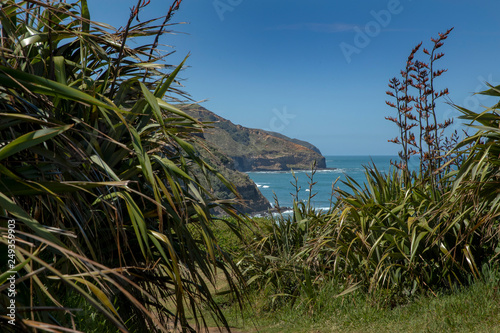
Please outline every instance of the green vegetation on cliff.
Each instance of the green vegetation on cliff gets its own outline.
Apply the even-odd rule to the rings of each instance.
[[[220,152],[218,148],[212,144],[204,140],[196,140],[194,146],[197,152],[202,159],[208,163],[224,176],[223,177],[232,183],[238,193],[241,200],[235,207],[242,213],[257,213],[268,212],[271,207],[269,201],[264,197],[255,184],[245,172],[237,171],[234,167],[234,162],[224,154]],[[209,175],[209,181],[202,181],[204,187],[209,188],[214,196],[220,199],[235,199],[236,196],[220,179],[213,175]]]

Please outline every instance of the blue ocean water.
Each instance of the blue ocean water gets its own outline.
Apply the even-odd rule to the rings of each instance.
[[[331,170],[317,170],[312,181],[317,182],[312,189],[312,194],[317,193],[311,200],[315,208],[329,208],[332,192],[332,185],[339,176],[341,178],[334,186],[344,190],[349,190],[340,180],[347,180],[344,175],[348,175],[361,184],[366,180],[363,165],[375,164],[380,172],[387,172],[391,169],[390,160],[396,161],[397,156],[325,156],[327,167]],[[292,207],[293,197],[291,193],[295,194],[295,189],[291,184],[294,180],[291,172],[281,172],[248,172],[249,176],[257,185],[262,194],[274,205],[274,195],[275,193],[281,207]],[[307,200],[309,193],[309,185],[310,179],[306,176],[311,174],[311,170],[297,170],[293,171],[298,179],[298,184],[300,187],[299,196],[299,200]]]

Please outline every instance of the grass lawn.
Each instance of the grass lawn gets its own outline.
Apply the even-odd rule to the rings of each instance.
[[[325,288],[320,294],[316,306],[311,307],[303,303],[296,302],[293,308],[287,305],[273,311],[266,311],[266,300],[254,295],[250,296],[253,306],[249,306],[245,309],[243,319],[234,305],[227,307],[225,311],[231,326],[238,332],[373,332],[500,332],[500,289],[491,283],[478,282],[470,287],[457,290],[452,293],[420,297],[405,305],[392,308],[379,305],[382,301],[368,297],[362,293],[336,298],[334,288]]]
[[[425,296],[420,296],[407,300],[397,299],[398,303],[403,305],[391,306],[393,299],[387,295],[369,296],[365,293],[356,291],[342,297],[336,297],[341,291],[335,282],[321,284],[314,305],[301,298],[295,300],[289,299],[273,309],[271,301],[261,291],[249,291],[247,305],[242,314],[238,307],[227,295],[217,296],[217,301],[222,307],[230,325],[237,332],[319,332],[468,332],[500,332],[500,273],[498,269],[484,270],[484,280],[472,283],[469,287],[457,288],[452,291],[430,292]],[[214,228],[222,247],[227,248],[232,252],[241,251],[243,246],[223,224],[217,223]],[[227,286],[222,278],[217,289],[222,292]],[[216,326],[213,322],[209,326]]]

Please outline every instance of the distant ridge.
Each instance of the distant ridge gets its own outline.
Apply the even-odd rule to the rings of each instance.
[[[291,141],[292,142],[301,145],[314,151],[321,155],[322,155],[321,151],[315,146],[312,144],[308,142],[301,140],[293,138],[290,138],[280,133],[269,131],[264,131],[267,132],[267,133],[276,137]]]
[[[247,128],[240,125],[236,125],[201,106],[193,104],[178,106],[184,111],[194,118],[204,122],[212,122],[212,128],[206,129],[203,135],[207,143],[215,146],[221,152],[233,160],[235,169],[239,171],[288,171],[292,169],[310,169],[314,161],[318,169],[326,168],[326,159],[315,146],[307,142],[296,139],[291,139],[279,133],[256,129]]]

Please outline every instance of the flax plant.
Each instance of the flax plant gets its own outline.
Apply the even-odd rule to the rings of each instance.
[[[366,169],[366,182],[362,187],[351,179],[347,183],[353,194],[339,190],[343,210],[339,220],[334,226],[330,247],[335,249],[335,271],[341,276],[355,278],[370,291],[385,289],[390,290],[397,295],[412,295],[418,292],[433,292],[437,289],[467,282],[468,274],[477,274],[477,266],[469,267],[468,262],[474,262],[472,254],[461,250],[469,248],[463,237],[464,226],[460,226],[460,214],[445,214],[443,210],[450,205],[449,197],[438,192],[436,197],[429,184],[415,179],[411,188],[404,188],[402,175],[394,170],[387,175],[381,174],[374,166]]]
[[[479,250],[481,260],[498,261],[500,250],[500,194],[499,190],[500,178],[500,138],[498,130],[500,123],[499,102],[480,113],[476,113],[458,105],[453,106],[463,114],[460,118],[467,121],[470,128],[475,129],[476,133],[464,139],[458,144],[456,158],[463,160],[462,166],[451,174],[456,178],[450,194],[458,198],[455,207],[460,207],[461,210],[469,210],[474,212],[471,219],[466,222],[474,226],[472,231],[465,236],[475,240],[474,247]],[[491,86],[488,90],[480,93],[484,95],[494,97],[500,96],[500,86]]]
[[[417,60],[415,58],[423,43],[420,43],[413,49],[407,59],[405,69],[401,71],[402,81],[395,77],[390,80],[389,85],[390,90],[385,93],[394,98],[395,102],[388,101],[385,103],[397,111],[397,118],[390,116],[385,118],[396,124],[399,129],[399,136],[387,141],[402,145],[402,150],[398,153],[401,161],[392,163],[403,172],[405,185],[409,186],[410,178],[409,161],[412,156],[416,155],[419,159],[419,171],[423,178],[431,182],[433,187],[437,188],[442,177],[441,167],[443,156],[446,156],[446,152],[442,150],[444,141],[449,140],[444,134],[445,129],[453,122],[449,119],[442,122],[438,122],[436,110],[436,101],[449,93],[447,88],[437,91],[435,84],[435,79],[442,75],[446,70],[436,68],[435,62],[445,55],[437,51],[444,45],[444,41],[453,29],[453,27],[444,33],[440,33],[438,38],[431,38],[433,45],[431,50],[423,49],[423,53],[429,57],[428,62]],[[415,134],[413,128],[418,128]]]
[[[203,125],[171,104],[185,98],[175,78],[186,61],[177,66],[166,65],[157,50],[159,37],[171,31],[170,19],[179,7],[181,0],[174,1],[165,16],[157,20],[139,21],[139,13],[146,9],[149,1],[137,1],[125,27],[118,30],[106,24],[91,21],[86,0],[69,3],[65,1],[20,1],[6,0],[1,2],[0,105],[0,254],[5,257],[7,240],[6,220],[16,220],[15,268],[2,267],[0,274],[0,309],[5,315],[8,302],[5,280],[15,271],[17,294],[16,328],[29,332],[44,330],[74,332],[95,330],[165,332],[175,328],[188,332],[205,324],[202,311],[208,310],[223,327],[228,325],[209,291],[218,270],[224,272],[231,288],[238,295],[240,284],[238,272],[226,253],[220,251],[210,227],[212,208],[218,207],[238,219],[231,200],[219,200],[200,184],[201,178],[213,174],[234,191],[233,187],[209,165],[198,157],[190,141],[193,135],[203,131]],[[0,318],[1,332],[8,332],[14,329],[3,314]],[[149,38],[146,44],[139,43],[133,48],[126,42],[143,38]],[[193,236],[196,229],[203,237]]]

